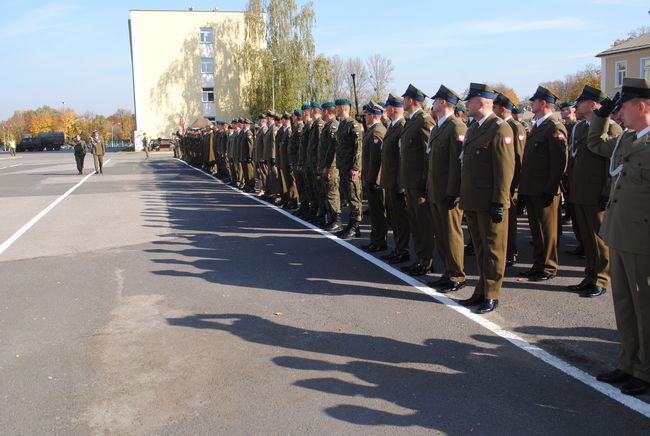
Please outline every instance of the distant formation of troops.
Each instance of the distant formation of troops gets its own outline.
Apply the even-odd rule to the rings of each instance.
[[[441,276],[427,284],[446,294],[465,287],[464,255],[471,250],[476,256],[479,278],[471,297],[457,301],[483,315],[497,308],[505,270],[517,262],[517,211],[526,211],[533,242],[533,267],[518,274],[530,281],[551,281],[558,273],[558,242],[563,220],[570,217],[579,246],[569,254],[585,257],[584,278],[568,288],[583,297],[603,296],[611,278],[617,325],[622,338],[623,350],[618,369],[598,376],[603,382],[622,383],[622,392],[633,395],[643,393],[650,385],[650,85],[643,79],[625,78],[621,94],[611,98],[598,89],[587,85],[575,102],[559,103],[557,96],[541,85],[530,99],[533,122],[525,128],[521,110],[509,98],[485,84],[471,83],[464,108],[457,93],[442,85],[432,97],[430,111],[425,111],[426,94],[411,84],[401,97],[389,95],[385,102],[370,101],[363,107],[364,119],[351,117],[351,101],[343,98],[321,103],[313,101],[289,113],[278,114],[271,111],[258,116],[255,123],[247,118],[216,122],[217,127],[178,136],[174,155],[211,172],[225,182],[268,201],[344,239],[359,237],[363,197],[367,200],[371,231],[369,242],[361,247],[368,252],[388,251],[388,228],[392,228],[393,249],[380,257],[394,266],[411,260],[410,242],[415,259],[400,270],[415,277],[432,272],[434,248],[443,264]],[[461,221],[465,220],[472,241],[465,247]],[[561,108],[561,118],[555,115],[554,108]],[[343,220],[342,208],[350,211]],[[561,215],[562,198],[566,216]]]

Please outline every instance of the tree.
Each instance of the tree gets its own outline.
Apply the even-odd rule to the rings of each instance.
[[[390,59],[386,58],[379,54],[373,54],[366,60],[366,64],[369,75],[370,88],[372,89],[371,98],[377,101],[383,100],[387,95],[389,87],[393,80],[393,72],[394,68]]]
[[[497,91],[503,94],[509,98],[513,104],[517,106],[521,106],[521,102],[516,92],[513,88],[507,86],[501,83],[495,84],[488,84],[491,86]]]
[[[627,36],[623,38],[617,39],[613,42],[612,47],[617,46],[625,42],[643,35],[649,33],[650,33],[650,26],[645,26],[645,25],[637,28],[633,30],[628,32]]]
[[[334,97],[345,97],[350,99],[354,103],[356,104],[352,76],[352,74],[355,74],[356,89],[359,106],[366,104],[370,97],[369,76],[365,63],[361,58],[357,57],[348,59],[345,63],[345,73],[346,71],[345,81],[346,87],[344,95]]]
[[[588,85],[596,88],[600,88],[601,74],[600,69],[593,64],[589,64],[583,69],[574,74],[566,75],[563,80],[556,80],[542,83],[540,84],[556,94],[561,101],[574,101],[580,94],[585,85]]]
[[[329,66],[328,75],[331,81],[327,94],[331,96],[343,95],[347,95],[346,87],[347,83],[346,79],[348,74],[345,65],[345,61],[338,55],[334,55],[329,58]]]

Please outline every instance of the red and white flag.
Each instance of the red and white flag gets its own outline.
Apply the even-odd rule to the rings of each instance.
[[[183,135],[184,134],[186,133],[186,130],[184,122],[182,115],[179,120],[179,129]]]

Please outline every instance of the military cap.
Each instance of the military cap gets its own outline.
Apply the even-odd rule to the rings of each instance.
[[[275,118],[276,114],[272,111],[267,111],[266,116],[266,117],[270,117]]]
[[[302,104],[301,108],[304,112],[304,110],[308,110],[311,109],[311,105],[308,103],[304,103],[306,104]]]
[[[264,114],[259,114],[257,117],[258,120],[266,118],[266,115]]]
[[[239,122],[238,121],[237,119],[233,119],[232,121],[231,119],[231,124],[235,124]]]
[[[407,89],[402,96],[403,97],[407,96],[412,98],[418,101],[425,101],[423,100],[427,97],[429,97],[420,90],[411,84],[410,83]]]
[[[335,100],[334,104],[337,106],[347,105],[351,107],[352,103],[349,99],[345,98],[340,98]]]
[[[376,115],[381,115],[384,111],[383,107],[382,107],[377,103],[371,100],[369,103],[364,106],[364,112]]]
[[[299,108],[298,108],[293,111],[293,114],[298,117],[302,117],[302,110]]]
[[[576,99],[576,103],[582,100],[591,100],[600,103],[604,102],[608,98],[607,94],[606,94],[599,89],[588,85],[585,85],[580,95]]]
[[[276,121],[281,120],[281,114],[275,113],[273,115],[273,119]]]
[[[313,109],[317,109],[321,110],[322,108],[321,104],[315,101],[311,101],[310,103],[310,107]]]
[[[288,112],[284,112],[281,117],[283,119],[289,120],[291,117],[289,113]]]
[[[386,104],[386,102],[382,101],[376,103],[383,108],[385,108]]]
[[[469,91],[465,101],[467,101],[473,97],[478,96],[489,99],[494,100],[498,94],[497,91],[488,85],[479,83],[470,83]]]
[[[568,101],[564,102],[563,101],[560,105],[559,103],[559,108],[562,109],[571,107],[575,107],[576,102]]]
[[[455,108],[456,111],[465,113],[466,110],[464,106],[459,103],[458,103]]]
[[[331,108],[335,106],[335,103],[331,101],[327,101],[322,104],[322,109],[324,109]]]
[[[386,105],[388,106],[399,107],[403,107],[403,98],[401,97],[396,97],[391,94],[390,93],[386,101]]]
[[[453,91],[443,85],[440,85],[439,89],[436,93],[431,99],[440,98],[452,104],[456,104],[461,98]]]
[[[514,104],[512,102],[507,96],[502,93],[499,93],[494,101],[494,104],[497,104],[508,110],[512,110],[514,108]]]
[[[536,99],[541,99],[548,102],[548,103],[555,104],[558,99],[558,97],[545,87],[539,86],[538,87],[535,93],[529,100],[532,101]]]
[[[252,124],[252,121],[250,119],[246,118],[245,118],[241,121],[245,124]]]
[[[512,110],[512,113],[515,114],[524,114],[524,112],[525,112],[523,108],[520,108],[515,106]]]
[[[650,81],[645,79],[633,78],[624,78],[620,100],[620,105],[627,101],[637,98],[646,99],[650,99]]]

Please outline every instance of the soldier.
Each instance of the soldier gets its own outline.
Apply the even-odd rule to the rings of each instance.
[[[384,110],[381,115],[381,117],[380,121],[387,131],[391,124],[391,121],[388,116],[385,109],[386,109],[386,103],[384,102],[378,102],[377,104],[383,108]]]
[[[362,206],[361,175],[362,165],[361,158],[363,129],[360,123],[350,116],[351,100],[344,98],[335,100],[336,114],[340,122],[337,132],[336,163],[339,169],[341,189],[348,201],[350,209],[348,223],[345,229],[338,236],[346,240],[355,237],[360,237],[360,223],[362,219]]]
[[[229,184],[236,183],[238,177],[237,174],[234,159],[234,146],[237,136],[235,132],[236,123],[236,119],[233,119],[230,125],[228,130],[227,149],[227,154],[228,162],[230,169],[230,179]]]
[[[473,241],[479,274],[479,281],[470,299],[460,300],[459,304],[466,306],[479,306],[475,313],[483,314],[493,311],[497,306],[505,270],[508,230],[508,215],[510,203],[510,191],[515,165],[512,128],[493,113],[493,101],[497,96],[496,91],[487,85],[472,82],[466,100],[469,115],[475,120],[466,133],[463,147],[460,198],[460,206],[464,211],[470,233]]]
[[[579,227],[578,227],[573,204],[569,201],[571,189],[569,175],[572,169],[573,161],[571,154],[568,157],[567,170],[563,178],[561,187],[564,200],[565,214],[563,221],[571,220],[573,232],[578,244],[573,250],[565,250],[566,254],[583,257],[584,251]],[[561,117],[567,131],[568,136],[567,143],[572,145],[573,139],[573,133],[578,121],[577,119],[576,102],[564,102],[559,105]],[[561,235],[561,225],[558,226],[559,235]]]
[[[368,203],[371,226],[370,243],[361,247],[368,252],[377,252],[387,250],[387,245],[386,241],[387,233],[386,212],[384,200],[384,190],[379,186],[380,180],[382,145],[386,132],[386,128],[381,121],[384,114],[383,107],[371,100],[366,106],[365,113],[367,129],[363,136],[362,161],[362,177],[363,187]]]
[[[596,297],[604,294],[609,281],[609,250],[599,233],[610,196],[611,180],[609,173],[609,159],[591,152],[587,147],[587,137],[592,118],[592,111],[600,108],[608,96],[599,89],[586,85],[577,100],[576,114],[582,120],[574,128],[571,137],[570,155],[572,162],[570,177],[570,201],[574,208],[574,212],[586,258],[585,277],[579,284],[568,286],[571,291],[581,291],[582,297]],[[607,135],[601,139],[607,141],[620,135],[622,130],[616,123],[610,120],[608,124]]]
[[[322,104],[322,118],[324,122],[324,126],[319,138],[319,142],[317,152],[317,172],[320,176],[320,186],[318,198],[320,210],[325,219],[324,230],[335,233],[342,230],[340,197],[339,190],[339,168],[337,164],[337,131],[339,127],[339,122],[336,118],[336,112],[334,102],[329,101]]]
[[[267,119],[263,113],[258,116],[258,124],[259,128],[256,134],[255,141],[255,146],[257,165],[258,193],[258,197],[261,197],[265,195],[265,188],[268,171],[268,163],[264,158],[264,139],[268,130]]]
[[[292,118],[291,135],[288,150],[289,169],[290,189],[290,193],[293,192],[293,197],[290,202],[292,207],[296,209],[294,212],[298,212],[298,207],[304,193],[304,183],[301,175],[298,171],[298,167],[300,148],[303,133],[304,125],[302,121],[302,109],[298,108],[292,112]]]
[[[146,157],[144,158],[147,159],[149,158],[149,154],[150,148],[149,139],[146,134],[147,133],[143,133],[143,149],[145,153]]]
[[[437,248],[444,266],[444,271],[439,279],[427,283],[437,288],[442,293],[457,291],[465,286],[464,259],[464,237],[461,223],[463,214],[458,205],[460,191],[461,173],[460,156],[467,126],[453,114],[460,97],[442,84],[433,98],[432,110],[438,122],[430,134],[427,150],[428,157],[427,180],[427,199],[430,209]]]
[[[264,148],[263,149],[263,159],[267,166],[267,170],[266,183],[263,188],[265,193],[262,198],[267,199],[273,198],[275,195],[275,190],[277,175],[277,169],[275,165],[275,138],[278,129],[275,126],[275,120],[276,114],[269,110],[266,114],[268,127],[263,139]]]
[[[523,125],[512,118],[512,111],[515,107],[508,97],[500,93],[494,101],[494,113],[503,120],[507,122],[513,131],[513,145],[515,161],[514,173],[510,189],[510,205],[508,217],[508,237],[506,263],[506,267],[514,265],[518,256],[517,241],[517,209],[519,181],[521,170],[523,150],[524,150],[526,141],[526,131]]]
[[[512,116],[515,121],[521,124],[525,129],[524,120],[524,114],[525,112],[523,108],[518,107],[514,106],[512,110]]]
[[[325,224],[322,220],[324,212],[321,208],[319,201],[321,197],[320,192],[320,185],[321,177],[318,172],[318,148],[320,140],[320,136],[325,124],[321,117],[322,115],[322,107],[319,102],[311,101],[311,110],[312,124],[309,132],[308,143],[306,158],[306,164],[307,172],[311,187],[310,196],[310,204],[309,213],[307,218],[310,222]]]
[[[384,137],[381,150],[381,164],[379,185],[385,192],[386,207],[393,231],[394,247],[393,251],[381,257],[390,264],[396,264],[408,261],[410,257],[409,250],[410,230],[404,189],[399,186],[400,151],[399,144],[405,123],[403,98],[389,94],[386,103],[386,111],[391,123]]]
[[[94,130],[90,141],[92,145],[92,152],[94,163],[95,172],[99,174],[103,173],[103,161],[105,153],[105,145],[103,140],[100,136],[97,130]]]
[[[577,123],[576,106],[576,102],[566,101],[568,102],[563,102],[559,105],[561,118],[565,126],[568,133],[572,131],[573,126]]]
[[[254,143],[254,134],[250,129],[252,121],[246,118],[241,121],[243,121],[243,129],[241,145],[241,160],[243,169],[244,181],[243,189],[247,192],[255,192],[255,185],[253,161]]]
[[[81,136],[77,134],[75,137],[74,146],[74,152],[77,170],[78,170],[78,174],[82,174],[84,165],[85,156],[87,152],[87,145],[85,141],[81,139]]]
[[[557,245],[558,231],[558,211],[560,200],[560,184],[567,165],[567,133],[564,125],[553,116],[553,106],[557,100],[556,95],[540,85],[532,98],[532,111],[535,115],[535,123],[527,138],[527,146],[524,151],[520,181],[520,195],[524,196],[534,248],[532,269],[520,273],[521,277],[526,277],[531,281],[539,281],[550,280],[556,276],[558,265]]]
[[[297,171],[298,177],[301,181],[302,187],[299,186],[299,194],[300,206],[298,210],[293,215],[303,218],[307,217],[309,210],[309,204],[311,200],[311,187],[310,180],[307,173],[307,153],[309,141],[309,135],[311,127],[311,104],[303,104],[301,108],[302,112],[302,120],[303,126],[301,131],[300,140],[298,151],[297,164]]]
[[[291,115],[285,111],[282,115],[281,124],[278,143],[278,150],[279,162],[278,167],[280,178],[282,208],[287,209],[294,208],[297,201],[297,196],[295,184],[295,180],[291,174],[290,170],[289,153],[289,146],[291,139],[292,132],[291,125]]]
[[[650,246],[649,242],[650,228],[650,80],[625,78],[622,84],[622,94],[620,100],[620,113],[627,130],[617,138],[606,140],[610,128],[608,117],[614,109],[616,100],[606,100],[593,115],[588,138],[588,149],[611,160],[609,170],[614,182],[609,204],[599,233],[609,247],[613,298],[617,327],[621,338],[622,350],[617,369],[598,375],[597,379],[609,383],[622,383],[621,392],[630,395],[638,395],[644,393],[650,385]]]
[[[422,106],[426,95],[417,88],[410,84],[403,96],[405,109],[409,114],[400,139],[400,186],[405,189],[408,216],[417,259],[413,264],[402,268],[402,271],[414,276],[423,275],[433,270],[433,252],[434,238],[432,230],[433,226],[431,213],[425,197],[427,172],[426,171],[426,151],[429,134],[435,124],[430,115],[424,113]]]

